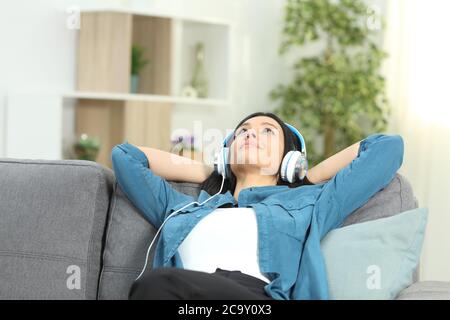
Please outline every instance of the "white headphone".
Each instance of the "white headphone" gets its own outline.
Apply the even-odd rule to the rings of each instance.
[[[291,183],[303,180],[306,176],[308,169],[308,164],[305,140],[299,131],[291,125],[284,123],[294,134],[296,136],[301,147],[301,151],[296,150],[294,151],[290,151],[284,156],[280,170],[280,176],[283,181]],[[214,167],[216,172],[226,178],[230,176],[228,167],[229,163],[229,158],[230,148],[229,144],[233,137],[234,133],[230,133],[225,139],[221,148],[215,158]]]

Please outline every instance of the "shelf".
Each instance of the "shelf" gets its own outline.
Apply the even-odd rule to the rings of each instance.
[[[182,105],[214,106],[221,107],[227,107],[231,104],[229,102],[222,100],[180,97],[178,97],[157,95],[139,94],[106,93],[98,92],[83,92],[71,92],[63,94],[63,98],[85,99],[100,100],[127,101],[155,102],[162,103],[170,103]]]
[[[133,9],[118,7],[102,7],[98,8],[90,8],[82,9],[80,13],[112,12],[119,13],[127,13],[127,14],[144,16],[165,18],[176,19],[187,21],[194,22],[227,26],[234,26],[236,22],[228,20],[212,18],[198,17],[187,16],[178,14],[168,14],[149,10],[137,9]]]

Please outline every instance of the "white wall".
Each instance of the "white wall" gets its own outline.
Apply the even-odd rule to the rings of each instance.
[[[20,0],[1,1],[0,8],[0,38],[2,42],[0,54],[0,156],[4,156],[5,139],[4,134],[5,128],[4,111],[6,103],[6,94],[11,91],[42,90],[65,90],[72,89],[74,84],[74,55],[75,33],[65,27],[66,19],[64,1],[58,1],[42,0],[38,1]]]
[[[386,66],[386,72],[388,76],[388,92],[393,108],[391,127],[402,135],[405,142],[405,158],[400,173],[408,177],[413,186],[421,207],[427,207],[429,211],[427,227],[422,251],[421,280],[441,280],[450,281],[450,204],[448,200],[448,183],[450,179],[450,104],[448,98],[448,76],[450,72],[450,46],[448,41],[443,41],[445,32],[450,28],[450,21],[447,16],[450,9],[449,1],[429,0],[398,0],[389,2],[389,28],[386,39],[386,46],[390,53]]]

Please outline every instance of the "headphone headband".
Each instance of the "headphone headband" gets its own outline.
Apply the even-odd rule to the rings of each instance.
[[[301,152],[305,154],[306,152],[306,146],[305,141],[303,137],[299,131],[293,126],[287,123],[284,124],[297,136],[297,137],[300,143],[301,148]]]

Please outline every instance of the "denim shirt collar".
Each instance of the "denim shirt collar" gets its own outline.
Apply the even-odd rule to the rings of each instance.
[[[252,204],[258,203],[264,200],[268,197],[283,190],[289,189],[289,187],[285,185],[278,185],[274,186],[263,186],[251,187],[245,188],[241,190],[238,197],[238,202],[233,196],[229,190],[226,193],[214,196],[213,198],[205,203],[205,205],[216,208],[221,206],[228,205],[240,207],[246,207]],[[198,202],[202,203],[206,200],[212,196],[204,190],[201,190],[198,198]]]

